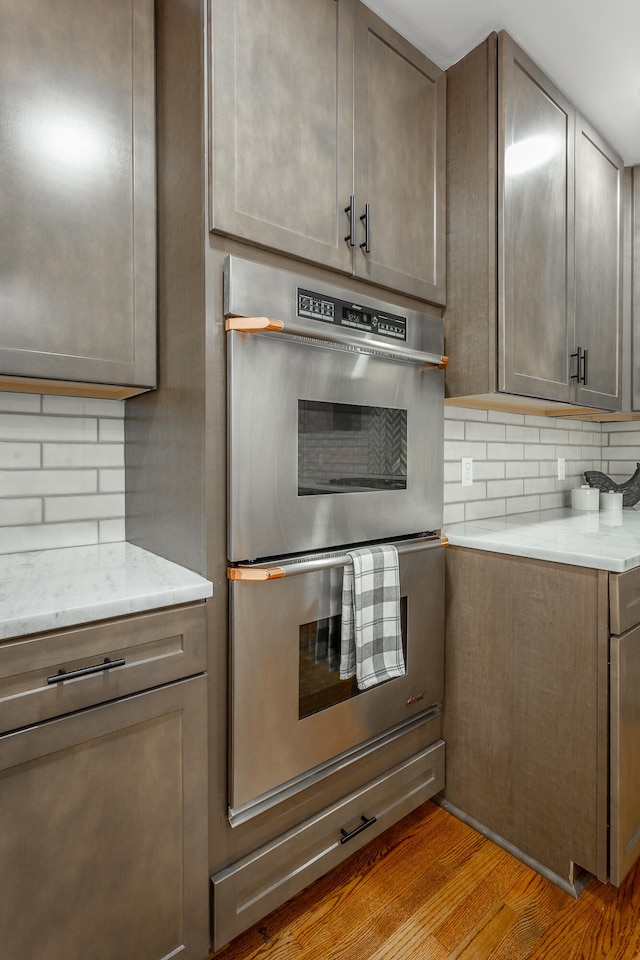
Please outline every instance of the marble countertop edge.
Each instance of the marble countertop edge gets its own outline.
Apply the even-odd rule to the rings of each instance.
[[[0,639],[4,640],[71,627],[206,599],[213,595],[213,584],[194,572],[128,542],[0,555]]]

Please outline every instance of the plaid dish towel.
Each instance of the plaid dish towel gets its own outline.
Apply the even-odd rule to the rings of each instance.
[[[363,690],[389,679],[406,674],[402,647],[400,609],[399,570],[397,551],[392,544],[351,550],[348,554],[352,562],[345,566],[343,584],[340,677],[344,680],[356,675],[358,688]]]

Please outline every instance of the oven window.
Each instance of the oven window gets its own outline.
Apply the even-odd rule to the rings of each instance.
[[[355,677],[348,680],[339,680],[341,617],[340,614],[302,625],[299,629],[299,719],[305,718],[362,693],[358,689]],[[403,596],[400,603],[402,643],[406,668],[410,669],[407,654],[407,597]]]
[[[403,489],[407,488],[407,411],[402,409],[344,404],[329,402],[298,400],[298,495],[302,496]]]

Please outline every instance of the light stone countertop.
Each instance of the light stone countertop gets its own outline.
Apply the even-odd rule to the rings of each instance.
[[[127,542],[101,544],[0,555],[0,640],[191,602],[213,596],[213,586],[211,582],[189,570]]]
[[[488,551],[594,568],[615,572],[623,572],[640,565],[640,511],[635,508],[623,508],[620,512],[608,511],[586,512],[563,508],[444,525],[442,533],[447,536],[450,544]]]

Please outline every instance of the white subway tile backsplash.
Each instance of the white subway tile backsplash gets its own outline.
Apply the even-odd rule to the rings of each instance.
[[[525,492],[524,487],[524,481],[521,479],[510,479],[508,480],[494,481],[487,483],[487,495],[488,499],[507,498],[522,496]]]
[[[444,438],[452,440],[464,440],[465,432],[465,424],[463,421],[453,420],[445,420],[444,429]]]
[[[459,459],[463,457],[470,457],[476,460],[483,460],[487,458],[487,445],[483,443],[462,441],[444,441],[444,457],[445,461]]]
[[[100,419],[98,422],[98,438],[101,443],[124,443],[124,421],[113,419]]]
[[[467,503],[465,507],[465,520],[473,520],[484,519],[492,517],[503,516],[506,514],[506,502],[503,498],[502,499],[486,500]]]
[[[556,448],[550,445],[536,444],[529,444],[524,445],[524,460],[537,460],[539,461],[552,459],[556,457]]]
[[[533,477],[538,476],[542,467],[546,464],[540,464],[536,462],[519,461],[505,462],[505,478],[528,477]]]
[[[42,469],[5,471],[0,468],[0,497],[36,496],[96,493],[98,489],[98,474],[96,470],[84,470],[80,471],[66,470],[48,470]]]
[[[125,522],[124,518],[99,520],[99,543],[119,542],[125,540]]]
[[[124,454],[122,445],[113,444],[85,443],[70,444],[64,443],[56,444],[44,443],[42,453],[44,467],[59,468],[121,467],[124,463]]]
[[[41,396],[36,394],[4,392],[0,390],[0,412],[40,413],[41,409]]]
[[[98,542],[98,525],[96,520],[90,522],[63,524],[36,524],[29,526],[14,526],[0,527],[0,553],[9,553],[94,544]]]
[[[38,469],[41,463],[41,448],[39,444],[33,443],[9,442],[0,442],[0,471],[17,469],[18,470],[25,468]]]
[[[445,524],[456,522],[460,519],[472,520],[568,505],[570,488],[584,482],[583,471],[590,469],[602,469],[601,445],[603,424],[587,422],[577,422],[538,416],[489,411],[487,423],[479,422],[475,410],[468,420],[464,417],[464,408],[455,408],[456,431],[464,424],[465,445],[449,443],[445,452],[445,460],[450,457],[452,470],[445,472]],[[480,437],[486,438],[486,462],[474,457],[474,482],[471,487],[462,487],[457,457],[474,454],[462,450],[472,442],[478,443]],[[497,425],[504,429],[504,442],[488,438],[487,429]],[[565,458],[566,479],[562,482],[557,479],[557,457]],[[446,406],[445,423],[449,421],[453,408]],[[640,443],[640,426],[637,437]]]
[[[105,417],[123,420],[125,413],[125,404],[119,400],[115,400],[48,395],[42,396],[43,404],[43,412],[49,414],[58,414],[66,416]]]
[[[505,461],[510,460],[520,460],[524,459],[524,448],[522,444],[510,443],[490,443],[487,447],[487,455],[488,459]]]
[[[28,415],[17,413],[0,413],[0,440],[26,441],[37,442],[89,442],[97,440],[97,420],[89,418],[48,417],[41,415]]]
[[[505,425],[496,423],[482,422],[472,422],[466,423],[465,434],[465,439],[475,441],[488,441],[501,442],[505,440]]]
[[[92,544],[125,539],[124,402],[110,400],[6,393],[0,392],[0,553]]]
[[[42,520],[42,502],[40,498],[10,498],[0,500],[0,526],[16,525],[40,523]]]
[[[44,501],[45,511],[45,522],[55,522],[93,519],[116,518],[124,516],[125,503],[123,494],[97,494],[93,495],[58,497],[45,497]]]
[[[125,492],[125,472],[124,467],[118,469],[103,469],[99,470],[98,475],[99,492],[103,493],[114,492]]]
[[[521,497],[515,497],[511,498],[506,501],[506,511],[507,515],[515,513],[536,511],[540,509],[540,498],[537,496],[523,496]]]
[[[506,425],[505,440],[510,443],[518,443],[529,444],[538,443],[540,439],[540,431],[535,427],[515,425],[514,426]]]

